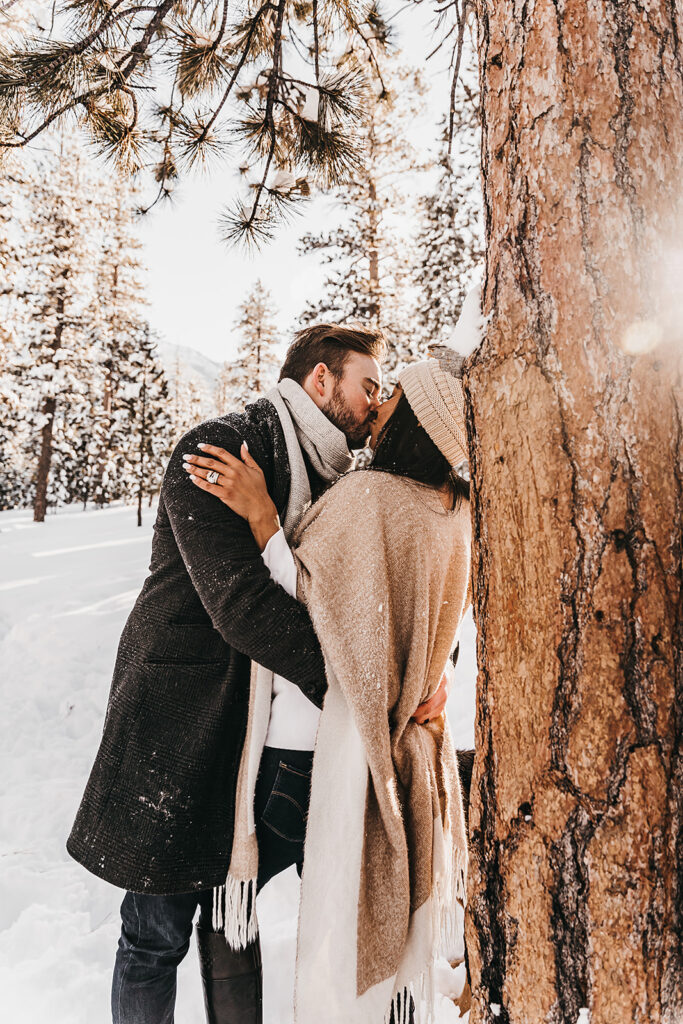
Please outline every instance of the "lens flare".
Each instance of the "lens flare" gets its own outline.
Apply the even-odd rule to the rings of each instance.
[[[638,356],[651,352],[663,341],[664,333],[658,320],[652,319],[634,321],[627,327],[622,336],[620,346],[627,355]]]

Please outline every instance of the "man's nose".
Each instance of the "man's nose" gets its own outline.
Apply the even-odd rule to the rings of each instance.
[[[370,396],[370,410],[375,413],[381,404],[380,395],[381,394],[377,393]]]

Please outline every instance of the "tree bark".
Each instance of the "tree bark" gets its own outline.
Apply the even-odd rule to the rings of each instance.
[[[36,480],[36,488],[34,500],[34,521],[38,523],[44,522],[47,508],[47,493],[52,454],[52,442],[54,419],[56,408],[56,400],[53,396],[45,400],[41,411],[47,418],[41,430],[41,440]]]
[[[573,0],[479,1],[479,45],[483,127],[482,154],[487,251],[484,293],[485,339],[467,372],[474,539],[473,592],[478,631],[477,750],[470,797],[471,863],[466,927],[473,989],[471,1024],[576,1024],[586,1007],[592,1024],[679,1024],[683,1017],[683,756],[683,593],[681,561],[683,474],[682,310],[671,302],[676,279],[665,280],[681,230],[683,123],[682,12],[676,0],[609,0],[588,4]]]
[[[137,506],[137,526],[142,527],[142,507],[144,491],[145,471],[145,453],[147,442],[147,413],[146,408],[147,368],[146,363],[143,367],[143,377],[140,394],[141,412],[139,455],[138,493]]]
[[[379,280],[379,261],[378,242],[379,218],[377,208],[377,192],[374,180],[370,179],[369,184],[369,197],[370,201],[369,216],[369,281],[369,320],[379,328],[381,322],[381,314]]]

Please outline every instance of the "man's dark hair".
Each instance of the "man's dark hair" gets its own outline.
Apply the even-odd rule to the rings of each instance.
[[[323,362],[338,381],[342,377],[345,363],[351,352],[358,352],[372,357],[381,363],[386,351],[386,343],[380,330],[359,325],[345,326],[328,323],[321,323],[303,329],[296,333],[294,340],[287,351],[284,363],[281,370],[279,380],[289,378],[302,385],[309,373],[318,363]]]

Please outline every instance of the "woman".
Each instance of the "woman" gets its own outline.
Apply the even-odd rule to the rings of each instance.
[[[454,939],[457,898],[463,899],[467,855],[462,802],[453,747],[445,717],[421,726],[410,719],[414,708],[437,689],[467,604],[471,535],[467,485],[453,470],[467,459],[461,382],[432,358],[404,369],[393,395],[379,409],[372,436],[373,458],[369,470],[346,474],[308,510],[295,536],[292,555],[297,567],[297,596],[307,604],[325,656],[328,687],[316,741],[301,897],[295,1007],[296,1024],[369,1024],[406,1019],[411,994],[416,1020],[431,1019],[434,961]],[[245,454],[245,465],[215,449],[216,458],[194,458],[191,474],[196,485],[213,492],[248,521],[262,551],[286,544],[256,463]],[[237,833],[227,889],[226,918],[251,913],[250,884],[255,870]]]

